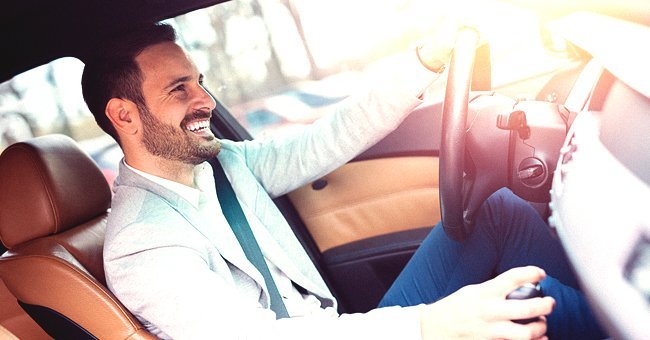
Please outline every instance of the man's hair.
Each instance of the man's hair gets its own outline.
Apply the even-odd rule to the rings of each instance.
[[[176,33],[171,25],[163,24],[150,24],[138,28],[120,36],[109,39],[98,49],[83,58],[85,65],[81,81],[84,100],[94,116],[97,123],[102,129],[120,143],[119,137],[115,129],[105,113],[106,106],[110,99],[115,98],[126,99],[134,102],[139,108],[146,107],[142,90],[142,83],[143,79],[141,71],[135,60],[140,53],[148,47],[159,43],[176,41]]]

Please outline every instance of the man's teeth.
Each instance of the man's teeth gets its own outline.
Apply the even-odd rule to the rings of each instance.
[[[187,129],[193,132],[197,132],[203,129],[208,129],[209,127],[209,121],[207,120],[203,120],[201,121],[197,121],[187,124]]]

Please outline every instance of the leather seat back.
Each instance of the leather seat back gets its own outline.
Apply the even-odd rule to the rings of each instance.
[[[56,338],[82,337],[108,339],[130,339],[153,338],[105,286],[102,252],[107,213],[111,198],[109,186],[102,174],[93,161],[68,137],[60,135],[50,135],[15,144],[6,149],[0,157],[0,240],[8,250],[0,259],[0,277],[25,310],[31,315],[47,333]]]

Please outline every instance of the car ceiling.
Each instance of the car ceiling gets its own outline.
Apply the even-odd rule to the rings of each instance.
[[[79,57],[99,43],[103,37],[121,33],[139,24],[147,22],[155,22],[228,0],[61,0],[57,1],[47,0],[3,0],[0,4],[0,41],[3,46],[0,67],[0,82],[7,80],[15,75],[58,58],[66,56]]]
[[[140,23],[155,22],[230,0],[32,0],[1,0],[0,5],[0,43],[3,47],[0,65],[0,82],[5,81],[20,73],[58,58],[66,56],[79,57],[99,44],[103,36],[124,33]],[[564,0],[547,0],[543,4],[529,0],[500,0],[529,8],[540,13],[551,11],[555,17],[564,12],[572,12],[580,8],[597,12],[607,12],[621,18],[638,22],[646,25],[650,24],[650,7],[646,0],[629,0],[623,4],[617,0],[581,0],[579,6],[572,5]]]

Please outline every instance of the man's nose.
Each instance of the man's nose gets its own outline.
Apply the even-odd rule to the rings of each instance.
[[[215,100],[209,92],[202,86],[198,86],[197,93],[197,106],[199,106],[199,108],[206,108],[210,111],[214,110],[216,106],[216,104]]]

